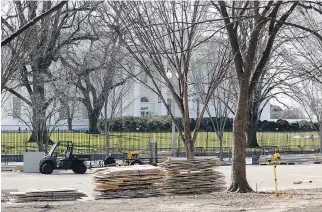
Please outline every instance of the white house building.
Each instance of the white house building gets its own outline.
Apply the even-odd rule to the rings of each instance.
[[[126,83],[130,83],[129,87],[126,91],[126,93],[117,106],[118,116],[133,116],[158,115],[160,116],[169,114],[168,113],[158,94],[155,93],[142,84],[131,79]],[[31,110],[28,105],[24,104],[22,100],[8,92],[1,97],[2,101],[1,113],[1,126],[2,130],[10,130],[25,129],[30,126]],[[76,128],[86,129],[88,125],[88,112],[82,102],[76,102],[74,106],[73,127]],[[59,104],[57,104],[55,109],[51,107],[47,110],[51,111],[55,110],[52,117],[48,121],[48,125],[51,126],[59,125],[60,130],[61,129],[67,128],[67,122],[65,116],[59,108]],[[198,97],[190,97],[189,107],[190,109],[190,118],[198,118],[203,106],[201,101],[198,100]],[[268,103],[264,108],[260,120],[270,120],[270,104]],[[164,98],[169,105],[172,98],[169,94],[168,89],[160,84],[160,89]],[[146,84],[153,86],[151,79],[143,72],[140,75],[140,80]],[[23,87],[21,87],[16,90],[23,96],[29,98],[28,91]],[[213,104],[209,103],[208,105],[212,118],[217,116],[214,109]],[[58,70],[61,65],[57,62],[52,64],[51,69]],[[174,111],[172,112],[176,117],[180,117],[180,113],[177,107],[174,107]],[[107,115],[111,114],[111,104],[107,108]],[[202,70],[202,63],[197,66],[199,70]],[[203,117],[209,117],[209,113],[205,113]],[[50,88],[48,87],[45,92],[50,93]],[[230,113],[227,115],[232,118],[234,114]],[[136,68],[135,72],[140,73],[139,68]],[[103,110],[101,114],[105,114]]]
[[[148,89],[147,87],[138,83],[133,83],[127,94],[118,105],[118,116],[131,116],[160,115],[160,116],[168,114],[166,108],[157,94]],[[18,130],[19,128],[22,130],[28,128],[30,116],[30,109],[23,101],[11,94],[7,93],[2,96],[1,119],[1,130]],[[75,112],[73,120],[73,128],[78,129],[87,129],[88,123],[88,116],[86,108],[80,101],[75,104]],[[201,102],[197,100],[191,99],[189,104],[190,110],[190,117],[194,119],[198,117],[203,106]],[[67,129],[67,122],[63,117],[63,113],[62,115],[59,109],[50,120],[50,125],[60,125],[59,129]],[[268,103],[264,108],[260,120],[270,120],[270,104]],[[164,98],[171,104],[171,97],[166,88],[162,88]],[[141,76],[141,80],[150,84],[151,79],[150,79],[143,73]],[[216,115],[214,111],[213,105],[209,103],[209,108],[212,116],[215,117]],[[174,115],[180,118],[180,113],[177,107],[174,107]],[[21,93],[28,97],[27,92],[22,89]],[[230,113],[228,115],[231,119],[234,115]],[[206,112],[203,117],[210,117]],[[108,107],[108,114],[110,114],[111,109]],[[64,119],[59,121],[57,121],[58,119]],[[48,109],[52,111],[52,108]]]

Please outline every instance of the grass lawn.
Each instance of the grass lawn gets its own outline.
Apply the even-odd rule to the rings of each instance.
[[[171,148],[172,144],[172,136],[171,132],[155,132],[157,133],[149,132],[122,132],[120,133],[113,133],[110,137],[110,147],[112,148],[131,149],[136,150],[148,149],[148,140],[154,140],[158,142],[158,147],[161,151],[164,148]],[[287,146],[296,150],[299,146],[318,146],[319,144],[318,134],[315,132],[258,132],[257,135],[258,142],[260,146]],[[79,132],[75,133],[67,132],[53,132],[50,137],[53,141],[62,140],[70,140],[74,142],[76,152],[81,153],[87,153],[95,151],[100,152],[104,152],[106,147],[105,142],[105,134],[88,134]],[[1,143],[2,151],[4,151],[8,154],[22,154],[26,149],[32,149],[36,148],[36,144],[27,143],[31,133],[5,132],[1,132]],[[210,148],[219,147],[219,141],[215,132],[199,132],[195,146],[198,147]],[[232,132],[224,132],[223,147],[232,147]],[[182,142],[176,142],[179,143],[179,147],[183,147]],[[314,135],[314,139],[310,138],[310,135]]]

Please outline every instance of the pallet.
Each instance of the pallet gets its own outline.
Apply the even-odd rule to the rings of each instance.
[[[10,198],[9,201],[15,203],[31,202],[40,201],[74,201],[80,199],[82,199],[82,197],[87,197],[87,195],[83,192],[79,191],[78,189],[72,188],[62,188],[60,189],[45,189],[41,190],[35,189],[31,189],[25,192],[10,192],[9,194]]]
[[[159,195],[159,191],[156,185],[159,181],[163,179],[164,175],[162,168],[149,165],[135,165],[133,166],[127,166],[111,167],[96,169],[93,176],[94,180],[94,198],[97,199],[127,198],[135,198],[155,196]]]

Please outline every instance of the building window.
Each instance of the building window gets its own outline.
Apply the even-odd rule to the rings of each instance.
[[[21,99],[17,97],[13,97],[13,110],[12,117],[15,119],[17,119],[21,117]]]
[[[141,102],[149,102],[148,98],[146,97],[142,97],[141,100]]]
[[[152,114],[148,111],[141,111],[141,116],[151,115]]]
[[[149,112],[149,107],[141,107],[141,116],[150,115],[152,114]]]

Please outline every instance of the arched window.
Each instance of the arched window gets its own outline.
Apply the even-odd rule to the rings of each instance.
[[[148,98],[146,97],[142,97],[141,100],[141,102],[149,102]]]

